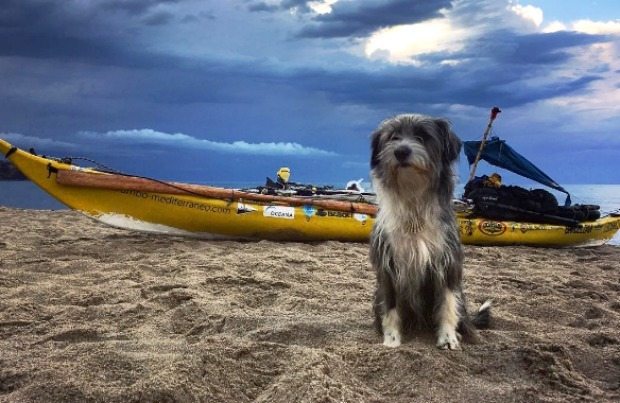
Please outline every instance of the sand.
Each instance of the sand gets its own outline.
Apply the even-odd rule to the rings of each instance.
[[[480,331],[481,342],[456,352],[437,350],[432,333],[416,333],[397,349],[384,348],[373,326],[371,302],[375,282],[366,244],[209,241],[143,234],[106,227],[71,211],[37,211],[0,208],[0,402],[513,402],[620,401],[620,247],[605,246],[593,249],[542,249],[518,247],[466,247],[465,289],[472,309],[489,297],[494,300],[492,329]]]

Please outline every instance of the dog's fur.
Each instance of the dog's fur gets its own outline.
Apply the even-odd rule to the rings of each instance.
[[[371,175],[379,206],[379,210],[371,238],[370,259],[376,271],[377,279],[374,307],[377,330],[384,335],[384,345],[392,347],[400,346],[403,333],[417,327],[431,327],[437,330],[437,347],[445,349],[460,349],[460,336],[468,336],[473,341],[477,340],[475,328],[487,326],[490,316],[490,301],[485,302],[472,319],[467,315],[462,287],[463,253],[452,203],[454,184],[453,166],[461,149],[461,142],[452,131],[448,121],[423,115],[408,114],[396,116],[383,122],[372,136]]]

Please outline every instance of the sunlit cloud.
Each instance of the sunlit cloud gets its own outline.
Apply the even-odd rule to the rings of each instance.
[[[36,148],[34,150],[48,148],[63,149],[74,149],[78,147],[76,144],[52,139],[25,135],[18,133],[0,133],[0,138],[1,138],[21,148]]]
[[[607,66],[608,71],[602,72],[604,79],[591,84],[591,91],[597,95],[595,97],[590,93],[576,93],[547,100],[556,107],[560,107],[574,112],[574,116],[582,120],[583,124],[587,126],[595,122],[600,125],[602,120],[614,119],[618,117],[618,105],[620,105],[620,79],[617,75],[616,71],[620,70],[620,56],[616,45],[608,43],[590,45],[575,56],[578,63],[583,69],[594,68],[600,65]],[[567,70],[564,74],[570,74]]]
[[[620,35],[620,21],[594,21],[586,19],[569,22],[553,21],[543,27],[542,32],[546,33],[562,31],[573,31],[593,35]]]
[[[620,21],[594,21],[585,19],[576,21],[572,24],[572,28],[577,31],[589,34],[620,34]]]
[[[336,3],[339,0],[323,0],[321,1],[311,1],[307,3],[308,7],[313,11],[318,14],[328,14],[332,12],[332,5]]]
[[[494,7],[490,18],[479,18],[479,14],[472,14],[472,10],[468,1],[455,1],[451,9],[444,9],[440,10],[441,17],[427,20],[419,23],[393,26],[384,28],[374,32],[366,39],[364,50],[366,58],[384,60],[391,63],[421,65],[419,55],[448,54],[461,51],[475,41],[485,37],[485,35],[498,29],[498,27],[518,33],[526,34],[538,32],[543,22],[543,10],[537,7],[506,2],[504,7]],[[453,66],[460,64],[458,59],[448,57],[438,63]]]
[[[526,6],[518,4],[510,6],[510,10],[517,15],[522,18],[533,23],[537,27],[541,26],[543,19],[543,10],[537,7],[530,5],[524,5]]]
[[[553,21],[545,25],[542,30],[543,33],[550,33],[569,30],[566,24],[562,22],[558,21]]]
[[[98,140],[111,140],[131,143],[160,145],[164,144],[170,146],[186,148],[208,150],[234,154],[271,155],[283,155],[311,157],[328,157],[338,155],[333,152],[316,148],[304,146],[294,142],[268,142],[252,143],[244,141],[220,142],[197,138],[181,133],[166,133],[148,129],[134,129],[130,130],[118,130],[101,133],[95,132],[79,132],[80,136]]]
[[[407,25],[401,25],[380,30],[374,33],[368,40],[365,47],[365,55],[370,58],[377,57],[386,58],[391,62],[417,64],[416,56],[438,52],[451,52],[463,49],[464,41],[470,36],[466,30],[453,26],[448,18],[439,18],[420,23]]]

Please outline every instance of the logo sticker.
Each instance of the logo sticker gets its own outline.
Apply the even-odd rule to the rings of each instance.
[[[311,217],[312,217],[316,214],[317,210],[317,209],[310,205],[304,205],[303,207],[304,215],[305,215],[307,220],[309,221]]]
[[[369,217],[365,214],[354,213],[353,215],[354,219],[355,219],[360,222],[365,223]]]
[[[330,217],[351,218],[351,214],[346,212],[336,211],[327,211],[327,215]]]
[[[500,222],[490,221],[482,221],[479,225],[479,229],[483,234],[491,236],[497,236],[502,235],[506,231],[507,227],[504,223]]]
[[[248,213],[256,211],[256,208],[253,207],[249,205],[244,204],[243,202],[239,201],[237,205],[237,214],[241,214]]]
[[[276,218],[289,219],[294,219],[295,210],[293,207],[275,206],[266,206],[264,208],[263,215],[266,217]]]

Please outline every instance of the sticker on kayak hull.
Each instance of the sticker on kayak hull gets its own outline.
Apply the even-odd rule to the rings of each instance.
[[[304,205],[303,208],[304,214],[305,216],[307,221],[308,221],[316,214],[317,210],[316,208],[311,205]]]
[[[237,214],[241,214],[248,213],[256,211],[256,208],[253,207],[249,205],[247,205],[242,202],[238,202],[237,209]]]
[[[368,215],[364,214],[356,213],[352,215],[355,219],[363,224],[365,224],[368,219]]]
[[[479,225],[479,230],[484,234],[490,236],[497,236],[501,235],[505,232],[507,228],[505,224],[501,222],[491,221],[482,221]]]
[[[295,211],[294,207],[276,206],[265,206],[262,214],[266,217],[274,218],[289,219],[294,219]]]

